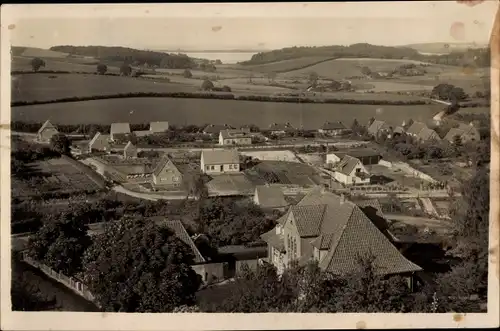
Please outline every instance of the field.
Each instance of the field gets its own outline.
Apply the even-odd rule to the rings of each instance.
[[[401,125],[403,120],[426,121],[443,109],[441,105],[387,106],[340,104],[305,104],[247,101],[203,99],[173,98],[128,98],[126,99],[112,99],[53,104],[46,104],[18,107],[12,107],[11,114],[13,121],[30,121],[43,122],[48,119],[57,124],[90,124],[94,123],[109,124],[115,122],[126,121],[132,123],[144,123],[152,121],[168,121],[174,125],[182,125],[191,124],[200,125],[208,123],[238,126],[246,124],[254,124],[262,128],[267,128],[270,124],[288,122],[295,127],[302,127],[306,129],[317,129],[327,121],[341,121],[350,126],[355,118],[361,123],[366,123],[372,117],[386,121],[392,125]],[[487,112],[488,108],[482,109],[471,108],[466,111],[474,111]]]
[[[45,193],[65,193],[72,194],[96,191],[101,188],[101,184],[93,180],[85,173],[74,165],[69,161],[63,158],[53,159],[27,164],[30,168],[30,172],[37,175],[28,179],[21,179],[13,178],[12,183],[12,197],[22,197],[38,195]]]
[[[75,74],[40,74],[25,74],[12,76],[12,101],[42,101],[51,100],[68,97],[78,97],[102,95],[113,95],[121,93],[144,92],[177,92],[182,91],[182,87],[174,84],[163,83],[128,77],[89,75]]]
[[[314,168],[302,163],[277,161],[265,161],[260,163],[251,169],[247,170],[248,174],[251,176],[255,176],[268,183],[275,183],[289,185],[288,184],[306,186],[321,184],[321,177]]]
[[[240,154],[261,160],[262,161],[279,161],[296,162],[300,162],[294,154],[294,153],[288,150],[284,150],[282,151],[256,151],[246,152],[242,151]]]
[[[288,72],[293,70],[297,70],[310,67],[314,65],[331,59],[331,57],[317,56],[308,56],[294,59],[286,60],[263,64],[257,65],[226,65],[221,66],[222,68],[239,69],[249,71],[264,73],[273,73]]]
[[[92,61],[84,59],[78,58],[42,58],[45,62],[46,66],[41,68],[41,70],[61,71],[78,72],[85,72],[92,73],[96,72],[96,67],[97,61],[93,60]],[[11,63],[11,71],[32,71],[31,62],[32,58],[26,57],[13,56]],[[119,67],[108,66],[108,72],[119,73]]]

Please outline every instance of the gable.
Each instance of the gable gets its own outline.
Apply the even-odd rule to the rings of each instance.
[[[158,172],[157,176],[160,176],[168,174],[173,174],[180,175],[180,172],[170,159],[163,165],[163,166],[159,172]]]

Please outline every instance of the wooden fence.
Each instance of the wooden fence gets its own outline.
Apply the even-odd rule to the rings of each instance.
[[[73,278],[65,275],[52,269],[46,265],[39,262],[33,259],[27,255],[27,252],[23,252],[22,256],[22,260],[28,264],[40,270],[49,277],[54,280],[66,286],[66,287],[87,300],[95,303],[95,298],[85,285],[80,281]]]

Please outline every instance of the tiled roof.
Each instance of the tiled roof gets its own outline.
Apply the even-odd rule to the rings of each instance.
[[[126,134],[131,132],[129,123],[113,123],[111,124],[110,133],[113,134]]]
[[[124,152],[128,151],[129,150],[133,150],[135,147],[131,141],[129,141],[124,148]]]
[[[223,139],[234,138],[238,138],[251,137],[250,131],[248,130],[240,129],[242,130],[232,129],[223,129],[225,130],[221,130],[220,133],[222,135]]]
[[[269,208],[284,207],[289,205],[285,200],[283,192],[279,187],[273,186],[267,186],[257,186],[256,188],[255,195],[257,195],[260,206],[264,208]]]
[[[361,162],[359,159],[352,157],[348,155],[345,155],[341,161],[339,163],[336,168],[336,171],[346,175],[352,174],[351,173],[356,166],[357,164]]]
[[[190,247],[194,256],[194,263],[204,263],[205,261],[204,257],[201,254],[192,239],[187,232],[180,220],[166,220],[161,223],[168,228],[183,242]]]
[[[325,122],[321,128],[323,130],[342,130],[346,129],[346,128],[342,122]]]
[[[320,233],[323,217],[325,210],[325,205],[313,205],[301,206],[297,205],[291,207],[291,212],[293,216],[294,221],[300,236],[303,237],[314,237],[319,235]]]
[[[438,140],[440,139],[437,133],[433,130],[426,127],[425,126],[418,134],[418,138],[422,139],[423,140],[435,139]]]
[[[276,228],[274,228],[269,231],[261,235],[261,239],[280,251],[283,252],[285,251],[284,239],[282,235],[280,235],[276,234]]]
[[[269,126],[269,130],[274,131],[290,131],[297,130],[289,123],[274,123]]]
[[[204,133],[213,134],[219,134],[221,130],[228,129],[234,129],[233,127],[226,124],[222,125],[216,124],[209,124],[203,131]]]
[[[387,124],[383,121],[376,120],[368,127],[367,132],[373,135],[377,134],[380,130],[387,128],[388,128]]]
[[[40,133],[44,131],[44,130],[49,128],[52,129],[56,129],[54,125],[48,120],[46,121],[45,121],[43,125],[42,125],[38,131],[38,133]]]
[[[311,244],[312,246],[317,248],[320,250],[325,250],[330,248],[334,236],[332,233],[328,233],[326,234],[322,234],[312,241]]]
[[[240,164],[238,151],[234,149],[229,149],[231,150],[225,149],[227,150],[202,150],[202,156],[205,165],[220,164]]]
[[[104,135],[99,132],[97,132],[94,136],[89,143],[89,146],[91,146],[96,142],[99,140],[102,140],[107,141],[108,138],[109,140],[109,135]]]
[[[320,268],[334,273],[343,274],[354,271],[358,264],[358,256],[366,256],[370,253],[374,255],[377,271],[381,274],[389,274],[419,271],[420,267],[407,260],[386,237],[372,222],[357,205],[345,199],[330,192],[324,192],[320,190],[313,190],[299,202],[299,206],[321,205],[325,206],[323,217],[319,231],[322,238],[313,240],[313,245],[321,247],[329,247],[329,251],[325,258],[320,262]],[[316,216],[312,216],[310,223],[317,223]]]
[[[170,161],[172,165],[172,166],[179,174],[181,173],[174,163],[171,161],[169,157],[165,154],[160,160],[157,164],[154,170],[153,169],[153,174],[156,176],[158,176],[164,168]]]
[[[420,122],[415,122],[408,128],[407,133],[409,134],[416,135],[423,129],[427,127],[424,123]]]
[[[154,133],[159,133],[163,132],[168,131],[169,127],[169,122],[165,121],[159,121],[155,122],[150,122],[150,131]]]

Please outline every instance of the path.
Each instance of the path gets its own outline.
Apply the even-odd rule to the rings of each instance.
[[[439,217],[439,215],[435,208],[434,207],[430,199],[428,198],[420,198],[420,202],[421,201],[425,211],[427,214],[432,215]]]

